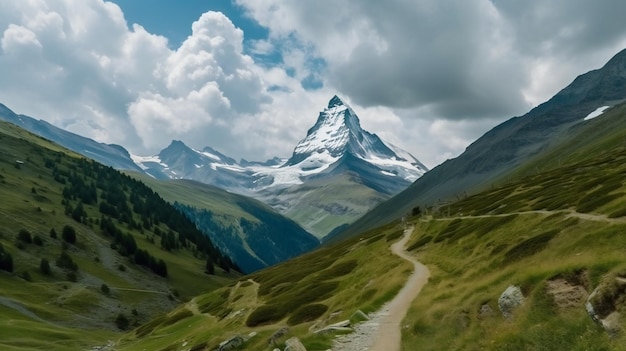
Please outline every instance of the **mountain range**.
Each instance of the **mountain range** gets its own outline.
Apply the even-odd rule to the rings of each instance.
[[[537,156],[559,145],[581,126],[589,122],[590,117],[602,110],[618,105],[626,101],[626,49],[617,54],[601,68],[578,76],[574,81],[546,102],[534,108],[525,115],[511,118],[490,130],[474,142],[458,157],[444,162],[431,170],[401,193],[372,210],[367,217],[362,217],[343,235],[347,236],[356,235],[361,231],[387,223],[402,216],[418,206],[424,207],[431,206],[437,208],[457,199],[480,191],[509,179],[517,169]]]
[[[0,118],[16,124],[81,154],[118,169],[145,173],[157,179],[190,179],[221,188],[225,190],[258,199],[299,224],[309,232],[321,239],[356,220],[376,205],[403,190],[428,170],[419,160],[406,151],[382,140],[376,135],[364,130],[355,111],[338,96],[334,96],[323,111],[319,113],[316,123],[308,131],[306,137],[297,144],[290,158],[283,159],[276,157],[264,162],[238,161],[208,146],[200,150],[194,149],[175,139],[157,155],[145,157],[133,155],[119,145],[102,144],[58,128],[44,121],[17,114],[0,104]]]

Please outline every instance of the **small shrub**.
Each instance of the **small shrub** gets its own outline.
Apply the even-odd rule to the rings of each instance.
[[[130,325],[130,321],[129,320],[123,313],[119,313],[116,318],[115,321],[116,326],[121,330],[125,331],[126,330],[128,329]]]
[[[32,238],[31,234],[27,230],[23,229],[19,231],[18,234],[17,238],[20,242],[28,244],[32,243]]]
[[[251,313],[246,321],[246,325],[249,327],[253,327],[278,321],[283,318],[283,314],[277,306],[271,305],[262,305],[255,310]]]
[[[119,264],[118,266],[118,270],[124,272],[126,271],[126,266],[122,264]]]
[[[523,241],[510,249],[505,253],[505,257],[504,262],[507,263],[515,261],[533,255],[538,252],[544,249],[548,245],[549,241],[553,238],[559,233],[559,229],[555,229],[536,236]]]
[[[306,305],[299,308],[291,315],[287,322],[291,326],[315,320],[320,317],[328,310],[328,306],[321,304],[309,304],[311,305]]]
[[[389,242],[394,241],[402,237],[404,233],[404,231],[402,230],[398,230],[387,235],[386,237],[386,241]]]
[[[77,239],[76,237],[76,233],[75,229],[71,226],[67,225],[65,225],[62,231],[62,237],[64,241],[68,243],[73,244],[75,243]]]
[[[107,284],[102,283],[104,284],[101,285],[101,291],[103,294],[108,296],[110,293],[110,289]]]
[[[78,270],[78,266],[69,255],[67,252],[63,251],[62,252],[59,258],[57,259],[56,264],[58,267],[66,269],[73,271],[77,271]]]
[[[57,237],[57,234],[54,228],[52,228],[49,233],[50,237],[54,239],[58,238]]]
[[[423,246],[432,241],[433,237],[429,235],[423,237],[413,244],[410,245],[407,249],[407,251],[412,251],[417,249]]]
[[[162,324],[164,325],[162,326],[168,326],[174,324],[179,321],[190,317],[193,316],[193,312],[187,309],[182,309],[166,319]]]
[[[46,258],[42,258],[40,262],[40,270],[42,274],[47,275],[51,275],[52,272],[51,269],[49,262]]]
[[[346,275],[353,271],[358,265],[357,260],[353,259],[348,261],[347,261],[336,264],[324,271],[324,276],[326,279],[330,279]]]
[[[66,274],[66,279],[71,282],[77,282],[78,278],[78,276],[76,272],[75,271],[71,271]]]
[[[23,271],[20,275],[21,278],[25,280],[31,282],[29,281],[33,281],[32,280],[30,273],[27,271]]]
[[[43,246],[43,242],[42,238],[38,235],[35,235],[33,239],[33,243],[38,246]]]
[[[9,252],[5,251],[2,245],[0,243],[0,270],[3,270],[9,272],[13,272],[13,259]]]

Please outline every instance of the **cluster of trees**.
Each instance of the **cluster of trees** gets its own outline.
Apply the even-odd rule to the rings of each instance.
[[[3,270],[9,272],[13,272],[13,259],[10,253],[6,251],[2,245],[0,243],[0,270]]]
[[[192,221],[143,183],[112,168],[87,159],[72,159],[69,163],[63,153],[58,153],[55,159],[44,158],[44,165],[51,170],[55,180],[63,185],[63,201],[67,215],[79,222],[86,223],[98,222],[96,218],[87,218],[86,205],[94,206],[100,213],[100,226],[104,233],[112,237],[114,246],[121,254],[133,258],[135,263],[146,265],[158,274],[166,275],[167,269],[163,261],[162,264],[151,256],[142,261],[143,253],[137,260],[138,247],[132,235],[124,232],[116,226],[121,224],[132,230],[143,232],[149,230],[159,237],[162,249],[170,251],[186,248],[192,250],[200,257],[205,258],[227,270],[237,269],[233,262],[216,248],[207,235],[200,231]]]
[[[105,235],[112,237],[112,247],[122,255],[131,258],[135,264],[147,267],[160,276],[167,277],[167,264],[161,259],[158,260],[147,251],[139,248],[138,247],[132,234],[126,233],[116,227],[112,219],[104,216],[100,220],[100,228]]]

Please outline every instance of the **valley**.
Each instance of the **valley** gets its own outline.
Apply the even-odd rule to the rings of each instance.
[[[598,69],[582,75],[546,102],[489,130],[457,157],[429,170],[409,153],[362,129],[355,111],[337,96],[332,97],[289,158],[261,162],[237,161],[208,146],[199,151],[176,139],[156,156],[134,157],[121,146],[98,143],[1,107],[0,146],[0,348],[8,350],[194,351],[261,350],[462,350],[623,350],[626,339],[626,86],[626,49]]]

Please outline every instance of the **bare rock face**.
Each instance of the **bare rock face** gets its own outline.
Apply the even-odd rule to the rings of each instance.
[[[238,335],[231,338],[220,343],[218,350],[221,351],[226,351],[233,350],[237,348],[242,345],[245,342],[243,337],[242,337]]]
[[[502,293],[498,300],[498,306],[502,314],[506,319],[510,319],[513,315],[513,311],[524,303],[524,297],[520,287],[511,285]]]
[[[285,351],[307,351],[305,347],[297,337],[292,337],[286,341],[286,346],[284,350]]]
[[[589,296],[585,305],[587,312],[594,321],[601,325],[610,336],[614,337],[623,332],[623,328],[620,318],[619,308],[623,306],[623,302],[626,297],[626,278],[620,277],[614,277],[607,279],[594,290]]]
[[[582,306],[588,297],[588,293],[584,287],[580,285],[574,285],[563,279],[555,279],[547,281],[546,286],[546,291],[553,299],[557,307],[564,309],[567,308],[574,308]]]
[[[280,339],[289,333],[289,328],[285,327],[283,327],[276,331],[269,339],[268,344],[271,346],[276,345],[278,340]]]

